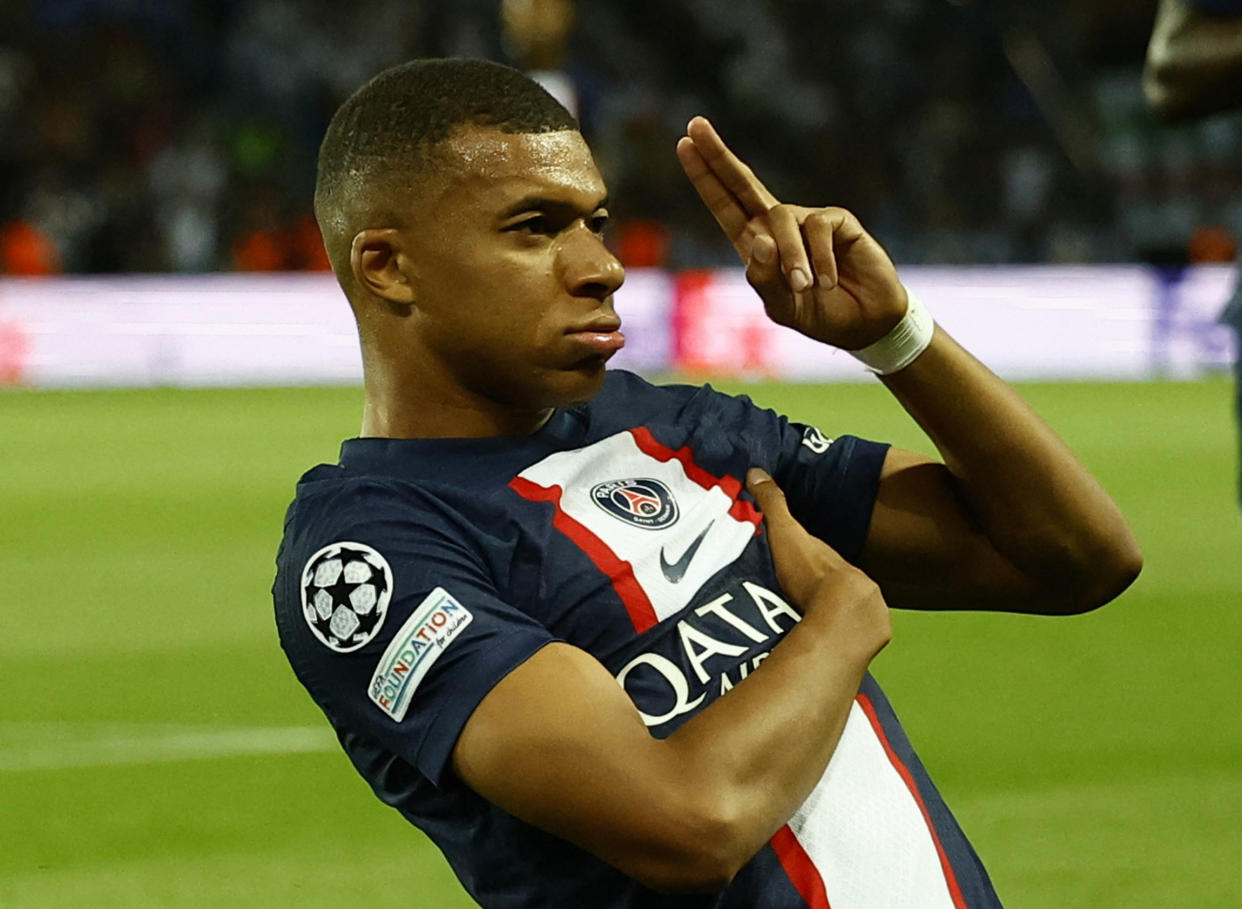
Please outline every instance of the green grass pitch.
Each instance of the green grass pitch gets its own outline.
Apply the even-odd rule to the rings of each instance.
[[[337,750],[278,650],[268,592],[283,510],[301,469],[335,457],[337,440],[356,431],[361,399],[357,388],[0,394],[0,591],[0,907],[54,907],[457,907],[470,905],[434,848],[376,800]],[[1237,509],[1230,385],[1219,379],[1193,383],[1031,385],[1024,391],[1117,497],[1143,542],[1148,565],[1134,589],[1100,612],[1077,618],[902,614],[876,669],[930,769],[981,853],[1010,909],[1242,906],[1242,834],[1242,522]],[[854,386],[750,386],[757,400],[837,433],[851,431],[928,451],[928,444],[877,384]]]

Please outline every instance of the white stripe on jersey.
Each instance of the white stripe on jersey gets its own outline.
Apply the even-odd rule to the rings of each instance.
[[[821,780],[788,824],[822,878],[831,909],[953,909],[953,902],[935,844],[919,805],[890,761],[862,707],[855,700],[836,750]]]

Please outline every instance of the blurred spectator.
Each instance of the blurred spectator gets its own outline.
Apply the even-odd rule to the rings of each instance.
[[[541,85],[576,117],[580,115],[578,93],[572,77],[565,70],[566,44],[574,26],[575,16],[575,0],[500,0],[500,21],[503,45],[515,64]]]
[[[1237,245],[1231,232],[1222,227],[1214,225],[1203,225],[1196,228],[1189,241],[1187,256],[1189,264],[1229,263],[1235,260],[1237,253]]]
[[[619,224],[615,231],[615,250],[623,265],[628,268],[645,268],[664,267],[668,265],[670,248],[668,227],[662,221],[654,220],[630,219]]]
[[[1161,0],[1147,55],[1143,86],[1149,103],[1162,116],[1172,121],[1208,116],[1242,106],[1242,0]],[[1225,135],[1217,131],[1211,134],[1218,142],[1212,175],[1215,188],[1234,200],[1233,212],[1237,213],[1242,202],[1242,188],[1237,177],[1242,158],[1238,142],[1228,143]],[[1242,272],[1237,277],[1234,295],[1221,314],[1221,321],[1235,329],[1235,412],[1239,433],[1239,449],[1242,453]],[[1190,241],[1191,261],[1227,261],[1236,258],[1237,248],[1229,231],[1213,225],[1199,227]],[[1237,491],[1242,504],[1242,461],[1240,457]]]
[[[715,0],[622,4],[598,0],[360,0],[345,5],[322,0],[7,0],[0,19],[0,224],[22,223],[42,240],[36,260],[68,272],[319,267],[307,223],[318,143],[331,111],[365,76],[414,55],[490,55],[532,72],[576,110],[616,198],[617,237],[637,260],[685,268],[733,263],[733,256],[685,186],[671,149],[692,113],[707,112],[744,157],[769,174],[780,196],[851,206],[902,262],[1184,260],[1195,231],[1215,225],[1242,236],[1242,168],[1232,150],[1242,144],[1242,117],[1216,118],[1175,136],[1148,114],[1138,85],[1155,0],[1098,0],[1033,8],[1016,0],[838,2],[737,0],[724,10]],[[1033,49],[1055,90],[1048,99],[1014,64],[1015,35]]]
[[[33,225],[22,221],[15,221],[0,226],[0,273],[29,276],[46,275],[60,272],[59,256],[52,241]]]

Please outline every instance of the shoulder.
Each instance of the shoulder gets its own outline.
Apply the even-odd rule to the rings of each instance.
[[[715,417],[745,418],[760,414],[776,417],[775,413],[758,407],[748,395],[735,395],[720,391],[705,383],[700,385],[680,383],[655,384],[635,374],[622,370],[610,370],[603,389],[590,406],[597,412],[612,409],[622,409],[647,419],[658,418],[662,416],[674,418]]]
[[[749,395],[721,391],[708,384],[697,385],[681,384],[656,385],[621,370],[613,371],[592,412],[592,429],[601,436],[625,427],[650,426],[675,449],[688,444],[703,456],[744,450],[751,466],[763,466],[782,479],[787,459],[814,459],[820,468],[847,463],[863,448],[869,449],[872,462],[888,448],[837,432],[828,435],[814,425],[794,420],[773,409],[756,403]]]
[[[366,536],[372,544],[386,542],[387,537],[401,533],[411,525],[434,528],[440,522],[436,521],[433,497],[415,484],[389,477],[353,473],[336,466],[322,465],[306,473],[298,483],[294,498],[286,514],[282,551],[295,555],[333,540],[353,536]]]
[[[430,491],[410,482],[391,477],[354,474],[337,467],[316,468],[303,477],[286,517],[283,536],[277,554],[273,592],[278,612],[298,613],[308,608],[305,597],[311,587],[355,584],[369,569],[374,573],[377,597],[397,583],[406,588],[435,588],[443,577],[468,577],[477,582],[490,577],[471,528]],[[357,596],[368,597],[372,591],[364,589]]]
[[[629,405],[674,407],[695,394],[698,390],[696,386],[677,384],[655,384],[636,374],[625,370],[615,369],[608,371],[603,387],[591,403],[591,407]]]
[[[468,542],[478,533],[435,486],[400,477],[355,472],[326,464],[305,474],[286,513],[284,532],[277,561],[279,568],[305,565],[323,547],[344,541],[356,542],[405,560],[437,560],[448,549],[459,552],[469,548]]]
[[[377,743],[388,753],[400,755],[432,781],[441,781],[454,740],[473,707],[499,679],[549,641],[553,636],[500,591],[487,549],[492,539],[415,479],[353,474],[340,468],[318,468],[304,477],[286,523],[272,591],[279,640],[293,671],[339,731],[351,731]]]

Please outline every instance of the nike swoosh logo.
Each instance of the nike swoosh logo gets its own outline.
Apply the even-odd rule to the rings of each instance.
[[[692,542],[677,561],[670,564],[667,560],[662,547],[660,554],[660,564],[663,575],[671,583],[675,584],[681,581],[701,544],[714,524],[714,518]]]

